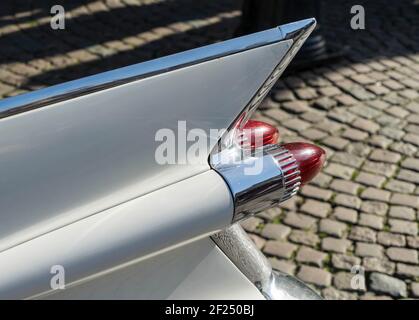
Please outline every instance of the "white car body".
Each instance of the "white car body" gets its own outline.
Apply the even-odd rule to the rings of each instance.
[[[0,101],[0,299],[254,299],[311,297],[299,283],[286,288],[286,284],[274,295],[257,286],[246,268],[238,262],[210,236],[230,226],[233,220],[234,202],[227,183],[208,163],[209,154],[220,138],[210,129],[228,129],[266,83],[275,68],[279,66],[278,77],[315,25],[314,20],[310,19],[247,36],[131,66]],[[202,154],[197,162],[189,164],[181,151],[176,164],[158,164],[154,154],[161,141],[156,141],[156,132],[164,127],[186,135],[178,129],[179,121],[185,121],[187,130],[199,128],[208,136],[208,153]],[[65,289],[56,289],[51,284],[54,266],[62,266],[65,271]],[[272,272],[258,252],[250,255],[261,261],[260,271]],[[182,148],[188,148],[194,141],[190,141]]]

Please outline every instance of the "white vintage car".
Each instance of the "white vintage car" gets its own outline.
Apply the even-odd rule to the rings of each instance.
[[[267,124],[250,120],[251,115],[276,81],[315,26],[315,19],[308,19],[238,38],[62,84],[0,101],[0,299],[319,299],[318,295],[295,278],[274,271],[266,259],[242,230],[238,222],[291,197],[320,170],[326,154],[318,147],[302,143],[277,144],[278,132]]]

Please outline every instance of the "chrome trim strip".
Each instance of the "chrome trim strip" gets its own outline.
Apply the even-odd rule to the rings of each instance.
[[[87,77],[16,96],[0,100],[0,118],[6,117],[77,97],[142,79],[204,62],[282,41],[288,36],[288,32],[284,34],[281,27],[276,27],[268,30],[225,41],[171,55],[121,68]]]
[[[212,236],[212,240],[217,244],[224,253],[236,266],[258,289],[268,300],[318,300],[323,298],[299,280],[289,275],[279,272],[273,270],[269,262],[259,249],[255,245],[242,228],[237,223],[228,228]]]
[[[315,19],[306,19],[264,31],[206,46],[171,55],[153,60],[121,68],[42,89],[13,97],[0,100],[0,119],[62,101],[99,91],[167,72],[226,56],[289,39],[297,40],[309,33],[315,24]]]

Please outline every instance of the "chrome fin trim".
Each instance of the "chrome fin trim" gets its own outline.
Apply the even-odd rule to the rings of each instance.
[[[142,79],[204,62],[226,56],[289,39],[296,39],[300,37],[303,29],[308,27],[308,25],[315,23],[314,18],[302,21],[233,39],[156,59],[106,72],[72,81],[16,96],[0,100],[0,119],[6,117],[32,110],[45,106],[121,85]]]

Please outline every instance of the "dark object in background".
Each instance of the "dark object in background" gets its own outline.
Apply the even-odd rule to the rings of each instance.
[[[237,36],[256,32],[283,24],[295,21],[313,17],[317,18],[317,24],[316,28],[300,50],[290,66],[292,70],[305,68],[324,63],[343,55],[345,48],[336,48],[327,43],[322,33],[321,18],[321,14],[322,0],[317,0],[244,0],[242,8],[242,17],[241,22],[236,32]]]

